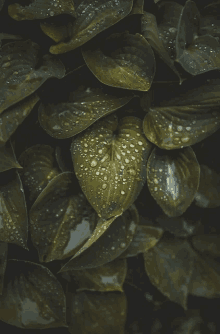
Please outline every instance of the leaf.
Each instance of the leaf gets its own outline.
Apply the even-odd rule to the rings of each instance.
[[[0,174],[0,203],[1,201],[0,210],[0,241],[5,242],[12,243],[20,246],[27,249],[28,227],[27,215],[25,199],[22,184],[18,173],[14,170],[3,173]]]
[[[68,24],[52,23],[44,22],[40,22],[40,27],[44,33],[54,41],[57,43],[62,42],[63,42],[69,38],[71,37],[72,29],[72,25],[70,21]]]
[[[144,5],[144,0],[133,0],[133,6],[131,11],[129,15],[138,14],[144,14],[144,9],[143,11]]]
[[[101,50],[100,46],[97,47],[95,43],[86,45],[82,50],[83,57],[87,65],[94,75],[103,83],[110,86],[133,90],[146,91],[150,89],[155,73],[155,69],[156,65],[153,51],[152,51],[151,47],[144,37],[138,33],[134,35],[125,32],[123,33],[118,33],[110,35],[106,40],[105,43],[109,55],[107,55]],[[108,74],[106,77],[106,70]]]
[[[75,49],[80,46],[84,44],[102,31],[108,28],[116,23],[125,17],[129,14],[132,8],[133,0],[99,0],[91,2],[90,0],[81,0],[75,8],[76,12],[76,19],[72,25],[72,35],[69,41],[60,43],[56,45],[50,47],[50,52],[53,54],[58,54],[67,52]]]
[[[57,0],[53,1],[49,0],[34,0],[27,6],[23,6],[19,4],[15,3],[11,5],[9,5],[8,10],[9,15],[14,19],[18,21],[27,20],[42,19],[62,14],[68,14],[74,16],[72,17],[76,17],[75,9],[74,6],[74,2],[71,0]]]
[[[3,172],[9,170],[13,168],[22,168],[18,162],[15,156],[10,140],[6,142],[6,144],[2,147],[0,147],[0,172]]]
[[[35,91],[50,77],[62,78],[65,74],[65,68],[59,59],[55,59],[48,55],[43,56],[42,61],[42,65],[38,66],[38,60],[39,46],[29,40],[25,41],[18,41],[5,44],[0,51],[0,65],[1,67],[0,92],[1,97],[0,102],[0,113],[15,103],[20,101]]]
[[[2,294],[4,283],[4,278],[7,261],[8,245],[8,244],[4,242],[0,242],[0,295]]]
[[[15,131],[17,128],[30,113],[36,104],[39,100],[39,98],[37,94],[33,94],[21,102],[17,104],[10,107],[1,114],[0,119],[0,145],[4,145],[6,142]]]
[[[66,327],[65,314],[66,316],[65,296],[61,285],[54,275],[46,268],[38,264],[27,261],[15,260],[9,260],[7,266],[5,277],[5,283],[2,295],[0,297],[0,317],[1,321],[20,328],[31,329],[40,329],[59,327]]]
[[[14,35],[5,33],[0,33],[0,48],[2,44],[2,40],[9,40],[18,39],[22,39],[22,37],[18,35]],[[0,8],[1,6],[1,0],[0,1]],[[0,9],[1,11],[1,7]]]
[[[40,262],[48,262],[57,259],[63,259],[74,255],[91,235],[95,227],[98,218],[97,215],[92,208],[91,208],[83,194],[75,194],[74,187],[74,173],[66,172],[55,177],[42,192],[35,202],[30,211],[30,228],[32,241],[38,252]]]
[[[192,243],[195,248],[200,252],[214,257],[220,257],[220,236],[215,234],[216,235],[202,235],[194,236],[192,239]]]
[[[145,164],[151,150],[152,146],[145,138],[142,132],[142,124],[141,120],[135,117],[125,117],[118,123],[117,115],[110,115],[96,123],[84,132],[73,139],[71,151],[75,174],[79,180],[80,185],[88,200],[100,217],[107,219],[112,217],[121,215],[134,201],[140,192],[146,179]],[[113,133],[117,130],[117,134]]]
[[[157,25],[156,17],[153,14],[145,12],[141,19],[142,31],[142,33],[153,49],[159,56],[171,69],[179,78],[179,83],[181,84],[183,80],[180,75],[175,66],[174,61],[170,56],[163,43],[163,39],[159,37],[159,31]],[[171,32],[173,28],[170,28]]]
[[[69,273],[74,279],[78,286],[77,291],[89,290],[90,291],[100,291],[104,292],[111,291],[118,291],[123,292],[123,285],[125,278],[127,270],[127,263],[125,259],[117,259],[113,261],[96,268],[87,269],[83,270],[71,271]]]
[[[200,171],[200,167],[192,148],[188,147],[181,150],[171,151],[164,151],[154,147],[147,164],[147,181],[150,192],[153,197],[163,210],[165,214],[172,217],[179,216],[185,212],[192,202],[199,185]]]
[[[54,149],[48,145],[37,144],[37,145],[32,146],[23,152],[19,158],[19,162],[23,168],[20,173],[24,187],[28,200],[31,204],[35,201],[42,191],[54,177],[56,177],[60,172],[55,163]]]
[[[73,334],[77,333],[90,334],[97,334],[97,329],[99,334],[113,333],[116,334],[123,334],[126,320],[127,304],[126,296],[124,293],[110,292],[106,293],[90,292],[84,291],[73,294],[68,292],[67,298],[69,307],[67,317],[67,322],[69,325],[68,331]]]
[[[76,253],[74,257],[61,268],[60,272],[72,270],[77,270],[95,268],[104,264],[111,262],[122,254],[130,244],[132,242],[139,219],[138,212],[133,204],[129,209],[124,212],[122,216],[113,219],[108,222],[102,221],[98,222],[96,228],[91,237],[85,245]]]
[[[4,1],[6,0],[0,0],[0,11],[3,7],[4,5]]]
[[[202,334],[205,326],[205,324],[200,314],[201,314],[199,309],[194,309],[196,310],[187,310],[184,315],[185,316],[180,317],[176,317],[172,322],[172,330],[174,333],[183,334]]]

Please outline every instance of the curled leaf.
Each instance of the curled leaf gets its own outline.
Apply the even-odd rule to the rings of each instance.
[[[7,261],[8,244],[4,242],[0,242],[0,295],[2,294],[4,283],[4,278],[5,272]]]
[[[185,212],[192,202],[199,185],[200,171],[200,167],[192,148],[188,147],[181,150],[171,151],[164,151],[154,147],[147,164],[147,180],[149,189],[153,197],[167,215],[172,217],[179,216]]]
[[[15,156],[10,140],[6,142],[6,143],[4,146],[0,147],[0,172],[3,172],[9,170],[13,168],[22,168],[18,162]]]
[[[114,115],[110,115],[96,123],[75,139],[73,139],[71,150],[75,174],[79,180],[80,185],[88,200],[101,218],[107,219],[113,216],[121,215],[135,200],[142,188],[146,179],[145,164],[151,150],[152,146],[145,138],[142,131],[142,124],[141,120],[135,117],[124,117],[118,125],[118,118]],[[118,133],[114,134],[117,129]]]
[[[87,46],[83,48],[82,52],[85,62],[94,75],[103,83],[110,86],[134,90],[147,91],[150,89],[155,73],[155,61],[154,54],[149,44],[143,36],[138,33],[134,35],[125,32],[123,33],[117,33],[109,36],[105,42],[106,46],[106,50],[108,50],[108,56],[103,52],[99,46],[97,48],[95,44],[87,44]],[[108,76],[106,76],[106,71],[108,72]]]

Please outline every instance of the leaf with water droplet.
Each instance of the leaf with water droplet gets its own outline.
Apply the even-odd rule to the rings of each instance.
[[[197,160],[194,151],[190,146],[181,150],[169,151],[165,151],[158,148],[154,148],[148,160],[147,167],[147,181],[150,192],[153,197],[163,210],[165,214],[171,217],[179,216],[185,212],[192,202],[199,186],[200,172],[200,166]]]
[[[0,218],[0,240],[4,242],[13,243],[27,249],[28,227],[27,214],[24,193],[21,181],[18,173],[15,170],[11,170],[0,174],[0,199],[1,203]]]
[[[76,15],[76,20],[72,24],[72,35],[70,39],[66,42],[62,42],[50,47],[50,52],[53,54],[58,54],[67,52],[73,50],[82,45],[104,30],[110,27],[125,17],[129,14],[132,8],[133,0],[97,0],[92,2],[89,0],[84,0],[75,5]]]
[[[14,19],[18,21],[27,20],[43,19],[62,14],[68,14],[74,16],[72,17],[76,17],[76,14],[74,6],[74,2],[71,0],[33,0],[29,5],[23,6],[17,3],[16,3],[9,5],[8,10],[9,15]]]
[[[0,147],[0,172],[3,172],[9,170],[13,168],[22,168],[18,162],[15,156],[13,148],[11,144],[11,142],[9,139],[4,146]]]
[[[8,245],[8,243],[2,242],[0,242],[0,243],[0,295],[2,294],[4,283],[4,278],[7,261]],[[1,223],[1,218],[0,220],[0,225]]]
[[[38,55],[39,57],[39,46],[28,39],[27,41],[18,41],[5,44],[0,51],[0,65],[1,69],[0,88],[0,112],[1,114],[4,110],[28,96],[38,89],[45,81],[51,77],[62,78],[65,74],[65,69],[61,61],[45,54],[41,59],[41,65],[39,65]]]
[[[109,36],[101,45],[106,50],[105,54],[100,47],[100,39],[94,44],[88,43],[82,50],[83,57],[87,65],[94,75],[103,83],[110,86],[133,90],[146,91],[150,89],[155,73],[156,64],[153,51],[150,45],[143,36],[138,33],[134,35],[130,34],[127,31],[123,33],[116,33]],[[108,74],[106,77],[106,70]]]
[[[71,150],[75,174],[79,180],[80,185],[88,200],[100,217],[106,219],[120,215],[133,203],[139,194],[146,180],[146,162],[153,146],[145,139],[142,129],[142,121],[138,118],[129,116],[122,119],[118,125],[117,115],[113,114],[97,122],[91,127],[73,139]],[[113,133],[118,130],[117,134]]]
[[[57,259],[64,259],[74,255],[82,246],[91,235],[94,229],[98,219],[98,217],[96,213],[90,205],[83,194],[76,194],[76,189],[74,182],[74,173],[66,172],[55,177],[46,187],[41,193],[33,205],[30,211],[30,228],[32,241],[38,252],[40,261],[48,262]]]
[[[207,235],[201,235],[195,236],[190,240],[192,240],[192,244],[195,248],[195,249],[204,254],[209,255],[212,257],[220,257],[220,235],[218,234],[211,234]]]
[[[9,260],[7,266],[5,274],[5,282],[2,294],[0,297],[0,320],[11,325],[21,328],[30,329],[41,329],[59,327],[66,327],[66,299],[61,285],[54,275],[45,266],[27,261],[17,260]]]
[[[56,160],[61,171],[64,172],[73,172],[73,167],[70,150],[70,143],[68,146],[66,142],[63,143],[63,145],[56,146],[55,152]]]
[[[122,215],[116,218],[115,217],[106,222],[102,219],[99,221],[93,234],[86,244],[76,253],[74,257],[61,268],[60,272],[72,270],[78,270],[90,268],[95,268],[104,264],[108,263],[112,261],[121,255],[128,247],[132,241],[139,221],[138,212],[133,204],[129,209],[125,211]]]

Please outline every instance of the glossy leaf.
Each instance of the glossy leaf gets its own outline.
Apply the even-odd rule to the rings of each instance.
[[[74,257],[61,268],[61,272],[72,270],[76,270],[94,268],[110,262],[120,256],[128,247],[132,241],[134,236],[137,225],[139,221],[138,212],[133,204],[129,209],[124,212],[122,216],[116,218],[109,222],[103,222],[97,225],[96,229],[91,237],[85,245],[76,253]]]
[[[0,242],[0,295],[2,294],[4,283],[4,278],[7,262],[7,256],[8,248],[8,244],[4,242]]]
[[[24,193],[21,181],[19,176],[16,171],[13,170],[0,174],[0,199],[1,203],[0,216],[0,240],[4,242],[13,243],[27,249],[28,227],[27,215],[26,208]]]
[[[110,86],[133,90],[146,91],[150,89],[155,73],[155,67],[156,67],[154,55],[150,45],[142,35],[138,34],[133,35],[126,32],[124,33],[118,33],[110,35],[105,42],[107,50],[108,48],[109,55],[105,55],[99,45],[97,48],[96,44],[87,44],[82,51],[83,57],[87,65],[94,75],[103,83]],[[108,74],[106,77],[106,70]]]
[[[30,113],[36,104],[39,100],[39,97],[35,94],[27,98],[23,101],[17,104],[10,107],[1,114],[0,119],[0,145],[4,145],[6,142],[15,131],[17,128]]]
[[[74,5],[74,1],[72,0],[57,0],[53,1],[49,0],[34,0],[27,6],[23,6],[17,3],[15,3],[11,5],[9,5],[8,10],[9,15],[14,19],[18,21],[25,20],[43,19],[46,18],[51,17],[62,14],[69,14],[75,17],[76,17],[76,15]]]
[[[113,333],[116,334],[124,334],[124,329],[126,320],[127,306],[127,302],[125,293],[110,292],[106,293],[84,291],[74,294],[68,293],[67,297],[67,301],[69,308],[67,315],[67,322],[69,326],[68,330],[72,334],[78,333],[91,334],[97,334],[97,330],[99,334]]]
[[[37,198],[38,196],[51,180],[55,177],[60,173],[59,169],[56,167],[54,153],[54,149],[48,145],[42,145],[38,144],[31,147],[24,151],[19,158],[19,162],[23,168],[20,173],[24,187],[24,188],[27,193],[28,201],[33,204],[33,203]]]
[[[214,257],[220,257],[220,236],[215,234],[211,234],[207,235],[202,235],[194,236],[192,239],[192,243],[196,250],[197,250],[202,253],[204,252],[205,253]]]
[[[9,170],[13,168],[22,168],[18,162],[15,156],[10,140],[6,142],[6,143],[4,146],[0,147],[0,172],[3,172]]]
[[[0,64],[1,68],[0,91],[1,98],[0,101],[0,113],[12,105],[28,96],[36,90],[50,77],[62,78],[65,74],[65,68],[59,59],[55,59],[48,55],[43,56],[42,60],[42,65],[38,67],[38,60],[39,46],[29,40],[25,41],[18,41],[5,44],[0,51]]]
[[[181,150],[171,151],[164,151],[154,147],[147,164],[147,180],[149,189],[153,197],[163,210],[166,215],[173,217],[182,215],[193,201],[195,194],[199,186],[200,172],[200,167],[192,148],[188,147]]]
[[[125,17],[129,14],[132,8],[133,0],[99,0],[91,2],[90,0],[82,0],[75,6],[76,14],[76,19],[72,25],[72,35],[69,41],[60,43],[51,47],[49,51],[53,54],[58,54],[67,52],[76,48],[82,45],[91,39],[99,33],[113,25]]]
[[[142,131],[142,124],[141,120],[135,117],[125,117],[118,123],[117,115],[110,115],[96,123],[80,135],[73,139],[71,150],[75,174],[79,180],[80,185],[87,198],[100,217],[106,219],[120,215],[132,204],[138,195],[142,188],[146,179],[145,165],[151,150],[152,146],[145,138]],[[118,134],[113,133],[117,130]]]
[[[40,329],[59,327],[66,327],[66,321],[65,317],[66,313],[65,301],[65,296],[61,285],[54,275],[46,268],[38,264],[27,261],[15,260],[9,260],[7,266],[5,277],[5,283],[2,295],[0,297],[0,320],[16,327],[28,329]]]
[[[67,172],[55,177],[42,192],[33,205],[30,212],[30,223],[31,237],[34,245],[38,251],[40,261],[48,262],[57,259],[62,259],[74,255],[82,245],[91,235],[95,227],[98,218],[97,215],[88,203],[83,194],[74,195],[74,180],[73,173]]]

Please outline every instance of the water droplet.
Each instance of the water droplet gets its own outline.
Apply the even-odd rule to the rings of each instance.
[[[124,242],[120,244],[120,246],[121,248],[125,248],[126,246],[126,244]]]
[[[101,154],[102,154],[102,149],[98,150],[98,153]]]
[[[189,131],[191,130],[191,127],[186,127],[186,130]]]
[[[95,167],[97,164],[97,162],[94,158],[91,162],[91,167]]]
[[[107,184],[103,184],[102,187],[102,189],[106,189],[107,188]]]
[[[111,247],[112,250],[115,250],[115,247]]]
[[[177,129],[178,131],[182,131],[183,127],[182,126],[178,126]]]
[[[140,146],[144,144],[140,141],[138,141],[138,143]]]
[[[182,142],[186,142],[190,140],[189,139],[188,137],[185,137],[181,139]]]
[[[123,195],[126,193],[122,190],[121,193]]]
[[[125,162],[128,163],[129,163],[129,159],[125,159]]]

